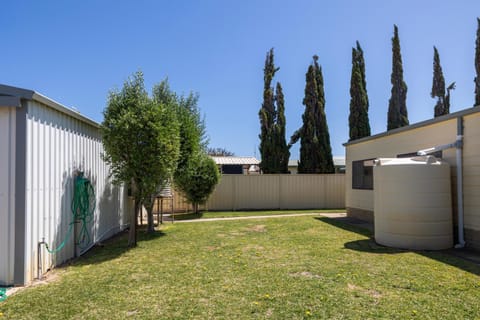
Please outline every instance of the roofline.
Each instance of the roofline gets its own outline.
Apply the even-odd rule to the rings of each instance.
[[[81,121],[89,124],[97,128],[100,128],[100,124],[92,119],[91,119],[68,107],[63,105],[58,102],[43,95],[34,91],[16,87],[0,84],[0,101],[10,102],[6,106],[13,107],[22,107],[21,104],[14,103],[17,99],[22,100],[20,99],[36,101],[46,105],[53,109],[77,119]]]
[[[407,131],[446,121],[460,117],[480,112],[480,106],[476,106],[456,112],[431,119],[423,121],[410,125],[394,129],[384,132],[370,136],[347,142],[342,145],[346,147],[368,141],[377,139]]]

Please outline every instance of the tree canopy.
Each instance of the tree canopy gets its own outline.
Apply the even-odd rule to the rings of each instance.
[[[365,65],[363,54],[363,50],[357,40],[356,48],[352,48],[352,66],[350,88],[350,98],[349,133],[350,141],[371,135],[368,114],[369,104],[366,86]]]
[[[276,90],[271,86],[272,80],[275,74],[279,69],[274,66],[274,53],[272,48],[267,54],[265,62],[264,73],[264,83],[263,102],[259,114],[261,128],[261,132],[259,136],[260,140],[260,145],[259,149],[261,157],[260,169],[266,174],[275,173],[288,173],[288,161],[290,154],[289,147],[287,144],[285,136],[285,129],[286,121],[284,113],[285,112],[283,91],[280,83],[277,83]]]
[[[407,90],[407,86],[403,79],[403,69],[400,44],[398,33],[398,27],[394,24],[394,35],[392,39],[392,64],[391,85],[392,83],[391,96],[389,102],[387,130],[398,128],[409,124],[406,102]]]
[[[167,103],[160,103],[149,97],[145,89],[143,76],[142,72],[137,72],[125,82],[121,91],[114,91],[110,92],[107,106],[103,113],[104,117],[102,128],[105,161],[110,165],[112,177],[116,183],[124,183],[131,186],[135,202],[135,209],[130,216],[129,246],[136,246],[136,227],[138,215],[142,206],[156,191],[160,183],[170,177],[176,167],[179,154],[179,125],[175,114],[171,105]]]
[[[298,173],[334,173],[334,167],[327,122],[325,112],[325,102],[323,77],[321,68],[318,63],[318,56],[313,56],[313,62],[309,67],[306,74],[305,96],[303,102],[305,106],[305,110],[302,116],[303,124],[301,128],[295,132],[291,138],[290,146],[300,140],[300,159],[298,165]]]

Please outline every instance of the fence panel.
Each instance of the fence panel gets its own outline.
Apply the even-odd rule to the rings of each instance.
[[[201,209],[214,210],[222,210],[226,211],[235,210],[276,209],[345,208],[345,174],[327,174],[323,175],[311,174],[294,174],[274,175],[222,175],[221,180],[205,205]],[[174,211],[189,211],[191,207],[181,194],[176,191],[174,205]],[[164,212],[170,212],[170,205],[164,203]]]

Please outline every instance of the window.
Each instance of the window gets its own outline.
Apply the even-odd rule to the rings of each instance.
[[[352,161],[352,189],[358,189],[373,190],[373,164],[372,159],[366,159],[364,160]]]

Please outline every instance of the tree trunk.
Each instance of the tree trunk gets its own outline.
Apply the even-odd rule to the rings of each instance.
[[[151,233],[155,232],[154,226],[153,213],[153,209],[155,201],[155,197],[154,196],[150,196],[146,202],[145,205],[147,213],[147,220],[148,224],[147,229],[147,233]]]
[[[198,205],[198,203],[194,203],[193,205],[194,209],[194,213],[197,214],[198,214],[199,203]]]
[[[136,199],[135,198],[134,204],[135,202],[134,209],[131,213],[130,218],[130,225],[128,241],[128,246],[131,247],[135,247],[137,243],[136,231],[137,223],[137,219],[140,206],[140,200]]]

